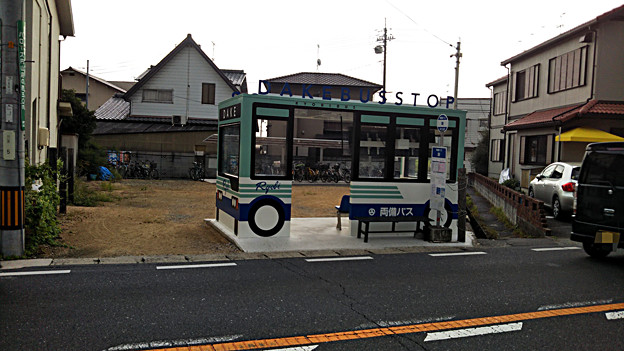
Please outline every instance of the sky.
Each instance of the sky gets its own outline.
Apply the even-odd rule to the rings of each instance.
[[[241,69],[246,71],[249,93],[258,93],[258,81],[301,72],[340,73],[379,84],[383,82],[383,55],[374,52],[385,25],[394,39],[387,43],[386,90],[395,93],[447,96],[453,96],[455,76],[455,57],[457,42],[461,42],[462,56],[459,71],[459,98],[490,97],[490,90],[484,85],[508,74],[502,61],[624,4],[623,0],[523,0],[520,6],[511,6],[512,1],[418,0],[317,0],[313,2],[273,0],[206,1],[202,0],[72,0],[75,36],[66,38],[61,45],[61,70],[70,66],[85,71],[88,59],[90,74],[111,81],[132,81],[151,65],[155,65],[190,34],[220,69]]]

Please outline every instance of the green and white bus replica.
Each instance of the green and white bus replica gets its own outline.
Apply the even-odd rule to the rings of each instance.
[[[241,94],[219,104],[218,141],[218,165],[216,189],[216,224],[219,229],[236,238],[289,237],[290,231],[294,164],[316,165],[320,163],[350,169],[350,221],[351,235],[357,235],[357,217],[427,216],[435,224],[437,211],[431,210],[432,182],[432,148],[442,145],[446,148],[444,198],[444,209],[441,213],[440,225],[452,229],[452,241],[457,241],[458,195],[457,175],[464,162],[465,111],[390,103],[331,100],[319,98],[297,98],[263,94]],[[446,132],[440,133],[436,127],[437,119],[442,113],[448,117]],[[380,228],[391,223],[370,223]]]

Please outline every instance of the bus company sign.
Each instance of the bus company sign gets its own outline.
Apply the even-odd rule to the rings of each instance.
[[[350,88],[346,87],[340,87],[340,101],[348,101],[352,100],[352,93],[355,97],[357,92],[352,92]],[[263,95],[267,95],[271,90],[271,83],[265,80],[260,80],[258,87],[258,94]],[[360,102],[365,103],[372,102],[372,98],[370,89],[359,89],[359,98]],[[441,100],[436,94],[431,94],[426,99],[427,105],[431,108],[435,108],[442,104]],[[323,85],[321,88],[321,100],[332,100],[331,91],[334,87],[333,86]],[[302,91],[301,98],[315,99],[310,92],[314,84],[301,84]],[[285,82],[279,94],[281,96],[285,95],[292,97],[293,95],[291,85]],[[377,103],[382,105],[387,102],[386,91],[382,90],[377,93],[380,99]],[[403,104],[403,92],[396,92],[395,95],[396,100],[395,105],[400,106]],[[453,96],[446,96],[446,108],[453,104],[455,100]],[[417,100],[421,93],[410,93],[413,98],[413,106],[417,106]],[[237,93],[232,94],[237,96]],[[263,85],[265,88],[263,91]]]

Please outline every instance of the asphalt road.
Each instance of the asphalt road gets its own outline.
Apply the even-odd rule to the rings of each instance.
[[[601,261],[591,259],[579,248],[564,242],[526,239],[524,246],[484,247],[454,253],[469,254],[458,256],[434,256],[428,253],[359,256],[337,261],[322,261],[300,258],[225,262],[221,265],[187,266],[163,264],[68,266],[24,269],[0,272],[0,350],[106,350],[159,349],[180,346],[227,343],[221,346],[266,345],[259,349],[274,349],[319,350],[503,350],[551,349],[624,350],[624,252],[616,253]],[[34,271],[49,273],[33,275],[9,275]]]

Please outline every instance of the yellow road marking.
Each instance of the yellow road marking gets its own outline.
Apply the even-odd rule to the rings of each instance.
[[[383,336],[455,329],[514,322],[556,317],[591,313],[604,312],[624,309],[624,303],[616,303],[581,307],[565,308],[541,311],[469,319],[398,326],[349,331],[277,338],[219,343],[215,344],[157,349],[159,351],[219,351],[260,349],[271,347],[289,347],[358,339],[374,338]]]

